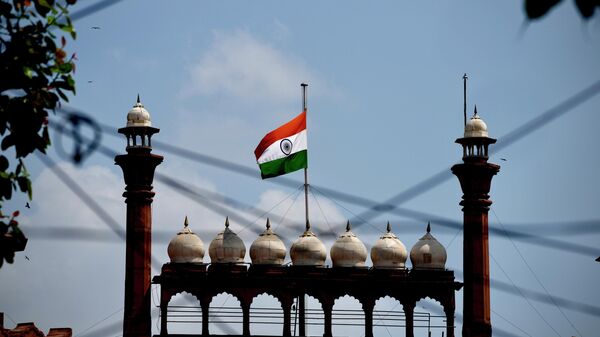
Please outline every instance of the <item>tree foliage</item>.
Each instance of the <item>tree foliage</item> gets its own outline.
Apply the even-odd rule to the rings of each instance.
[[[48,115],[63,101],[68,101],[67,93],[75,93],[75,84],[72,75],[75,70],[75,55],[67,56],[65,35],[75,39],[76,33],[68,15],[68,7],[74,4],[76,0],[0,0],[0,147],[2,151],[0,159],[0,267],[4,260],[12,264],[15,250],[23,250],[27,239],[19,228],[16,218],[19,214],[18,210],[7,216],[2,210],[2,206],[5,201],[11,199],[14,191],[27,194],[30,201],[32,197],[31,181],[23,159],[36,151],[44,154],[50,143],[48,128]],[[14,152],[15,158],[12,162],[7,157],[7,152]]]
[[[564,0],[525,0],[525,10],[526,14],[530,20],[538,19],[544,16],[554,7]],[[581,16],[585,19],[590,19],[594,15],[596,8],[600,8],[600,0],[573,0]]]

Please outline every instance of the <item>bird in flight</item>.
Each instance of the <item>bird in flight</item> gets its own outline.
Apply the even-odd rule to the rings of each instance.
[[[31,208],[28,202],[27,201],[25,207],[27,208]]]
[[[91,28],[91,29],[96,30],[100,30],[101,28],[102,27],[94,26],[92,27]]]

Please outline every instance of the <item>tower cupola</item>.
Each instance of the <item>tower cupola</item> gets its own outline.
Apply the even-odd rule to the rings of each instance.
[[[477,113],[477,108],[475,105],[474,114],[470,120],[466,122],[464,129],[464,137],[456,140],[456,143],[462,144],[463,150],[463,161],[467,162],[487,162],[489,155],[488,148],[490,144],[494,144],[496,140],[488,136],[488,130],[486,124]]]
[[[118,129],[118,132],[125,135],[127,139],[127,150],[134,149],[147,149],[151,148],[151,138],[153,134],[157,133],[159,129],[152,127],[150,115],[141,102],[138,94],[136,103],[127,115],[126,127]]]

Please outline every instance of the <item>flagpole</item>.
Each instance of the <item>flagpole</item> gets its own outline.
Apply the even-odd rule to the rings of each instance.
[[[303,296],[299,296],[298,301],[299,321],[299,336],[306,336],[306,323],[305,319],[306,305],[306,294],[301,295]],[[306,230],[310,229],[309,217],[308,196],[308,181],[307,166],[304,169],[304,181],[305,203],[305,212]],[[301,83],[302,91],[302,98],[303,112],[307,112],[306,95],[306,91],[308,84],[304,83]]]
[[[305,166],[304,171],[304,181],[305,203],[305,220],[308,231],[309,221],[309,217],[308,196],[308,178],[307,169]],[[303,112],[307,112],[306,95],[306,89],[308,85],[308,84],[305,83],[301,83],[302,91]]]

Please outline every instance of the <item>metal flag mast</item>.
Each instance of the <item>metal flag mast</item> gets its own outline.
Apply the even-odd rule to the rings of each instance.
[[[308,196],[308,190],[309,186],[308,182],[307,167],[305,167],[304,170],[304,181],[305,203],[305,220],[308,231],[309,221],[309,217]],[[305,114],[307,110],[306,89],[308,85],[308,84],[304,83],[301,83],[302,91],[302,99],[303,111]]]
[[[299,336],[306,336],[306,320],[305,316],[306,310],[306,294],[298,298],[299,323]],[[308,183],[307,166],[304,169],[304,181],[305,203],[305,212],[306,230],[308,231],[310,228],[309,218],[308,195],[308,190],[309,186]],[[306,113],[307,111],[306,89],[309,84],[301,83],[302,91],[302,98],[303,112]]]

